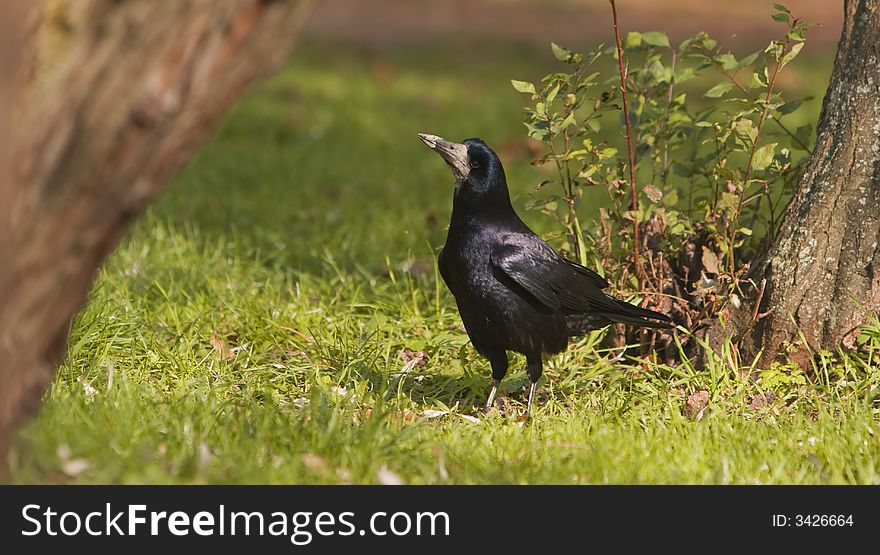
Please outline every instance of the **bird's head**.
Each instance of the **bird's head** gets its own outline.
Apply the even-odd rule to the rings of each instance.
[[[469,197],[487,197],[502,196],[509,201],[505,176],[501,161],[493,150],[480,139],[476,138],[467,139],[460,143],[451,142],[435,135],[420,133],[419,138],[430,148],[442,157],[450,168],[455,179],[456,191],[456,196],[463,194]]]

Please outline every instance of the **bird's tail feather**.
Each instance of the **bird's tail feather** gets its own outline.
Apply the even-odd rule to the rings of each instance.
[[[604,317],[613,322],[652,328],[669,328],[673,327],[672,319],[668,315],[648,309],[642,308],[618,299],[613,299],[614,305],[614,310],[609,310],[598,313],[598,315]]]
[[[668,321],[661,321],[651,320],[640,317],[617,314],[598,313],[597,315],[608,319],[613,323],[620,323],[642,327],[660,329],[668,329],[674,327],[672,323]]]

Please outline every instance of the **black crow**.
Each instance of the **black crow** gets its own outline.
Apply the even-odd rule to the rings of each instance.
[[[494,381],[485,408],[491,408],[499,385],[508,370],[507,350],[525,354],[530,387],[526,416],[530,414],[538,380],[542,374],[542,354],[555,354],[566,349],[568,339],[616,322],[644,327],[669,328],[671,320],[667,315],[635,306],[603,293],[609,283],[596,272],[562,257],[524,224],[511,205],[504,171],[498,156],[482,140],[474,138],[457,144],[430,134],[419,134],[419,138],[447,162],[455,178],[453,209],[446,242],[438,260],[440,274],[454,296],[467,333],[475,349],[490,362]]]

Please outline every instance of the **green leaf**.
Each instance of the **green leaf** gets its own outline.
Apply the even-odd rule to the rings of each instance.
[[[646,32],[641,34],[642,41],[648,44],[653,46],[664,47],[669,47],[670,45],[668,37],[665,33],[656,31]]]
[[[799,53],[802,49],[805,43],[803,42],[799,42],[794,44],[788,52],[781,58],[780,63],[780,68],[783,67],[794,59]]]
[[[553,102],[557,95],[560,89],[560,84],[557,83],[547,94],[546,99],[546,101],[548,104]]]
[[[596,80],[596,78],[601,74],[598,72],[593,72],[582,79],[581,84],[586,84],[591,83]]]
[[[772,56],[776,60],[780,59],[784,51],[784,46],[782,42],[777,40],[773,40],[767,47],[764,51]]]
[[[759,171],[765,169],[770,165],[773,159],[777,143],[771,143],[758,148],[754,153],[752,161],[752,170]]]
[[[565,62],[569,60],[571,53],[569,50],[551,42],[551,48],[556,59],[560,61]]]
[[[524,81],[515,80],[511,80],[511,83],[515,90],[521,93],[532,94],[536,94],[536,90],[534,84]]]
[[[743,119],[738,121],[737,121],[734,128],[737,135],[743,142],[749,145],[754,144],[758,135],[758,131],[751,120],[747,119]]]
[[[716,207],[723,212],[724,211],[734,212],[738,206],[739,198],[736,194],[728,192],[723,192],[719,201]]]
[[[797,110],[801,105],[803,101],[801,100],[793,100],[795,101],[790,101],[778,107],[779,114],[785,115],[793,112]]]
[[[717,98],[722,96],[729,91],[733,87],[732,83],[726,81],[722,82],[708,90],[703,96],[710,98]]]
[[[760,53],[758,51],[747,56],[739,61],[737,65],[737,69],[741,69],[749,66],[754,63]]]
[[[626,37],[624,45],[627,48],[632,48],[640,46],[642,41],[642,34],[638,32],[629,32]]]
[[[596,173],[600,169],[601,165],[597,163],[598,164],[590,164],[586,166],[578,173],[578,177],[583,178],[587,178]]]
[[[737,61],[734,55],[730,53],[726,53],[721,55],[716,58],[716,62],[720,64],[724,70],[732,70],[737,68]]]
[[[548,123],[544,120],[538,120],[533,124],[525,123],[528,130],[528,135],[532,138],[539,140],[543,140],[548,137],[549,133],[549,127]]]
[[[778,22],[782,22],[787,23],[790,21],[790,16],[786,13],[777,13],[772,15],[772,19]]]
[[[602,149],[599,153],[599,159],[607,159],[613,157],[618,153],[618,149],[613,147],[609,147]]]
[[[687,81],[697,76],[697,73],[693,67],[688,67],[684,68],[680,68],[675,71],[674,77],[676,84],[679,84]]]
[[[787,13],[791,13],[787,7],[783,5],[778,3],[774,3],[773,5],[772,3],[772,7],[778,11]]]
[[[766,87],[767,85],[766,81],[763,79],[763,75],[760,71],[756,71],[752,73],[749,85],[749,89],[760,88]]]

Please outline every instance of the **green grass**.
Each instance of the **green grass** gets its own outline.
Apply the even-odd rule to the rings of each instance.
[[[420,130],[456,138],[480,135],[501,152],[517,207],[540,176],[521,149],[520,96],[510,88],[509,78],[534,78],[550,70],[550,57],[527,49],[446,45],[364,53],[324,45],[299,52],[287,69],[242,102],[215,137],[111,256],[71,331],[69,353],[39,417],[25,428],[10,457],[14,482],[134,483],[374,483],[391,472],[407,483],[880,483],[880,439],[876,353],[822,359],[813,373],[764,372],[759,380],[747,378],[730,353],[710,354],[706,364],[628,366],[613,362],[593,333],[548,363],[536,418],[523,426],[512,413],[483,416],[476,409],[488,392],[489,368],[468,343],[450,295],[439,280],[433,260],[444,239],[452,193],[448,170],[415,137]],[[502,389],[513,409],[521,409],[527,381],[518,356]],[[820,97],[830,63],[827,59],[800,64],[805,91]],[[683,415],[686,397],[702,389],[710,393],[709,405],[696,420]],[[425,365],[406,367],[399,354],[404,348],[425,353]],[[530,212],[528,223],[545,232],[549,223]]]

